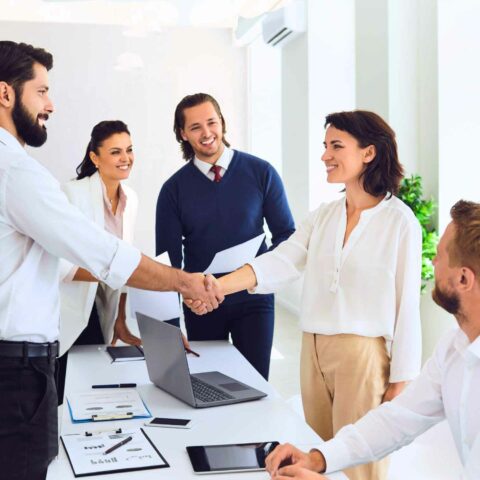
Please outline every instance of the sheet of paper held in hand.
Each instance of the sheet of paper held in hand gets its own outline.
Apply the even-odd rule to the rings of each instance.
[[[68,396],[67,400],[73,422],[84,421],[118,419],[123,416],[126,418],[147,418],[151,416],[136,389],[118,388],[115,389],[102,389],[79,392],[74,392]],[[96,416],[96,418],[91,417]]]
[[[128,292],[131,315],[136,318],[135,313],[138,312],[161,321],[174,319],[180,317],[180,307],[178,294],[174,292],[162,292],[143,290],[130,287]],[[167,252],[155,258],[156,261],[170,266],[170,262]]]
[[[61,438],[66,451],[75,476],[82,476],[99,474],[103,473],[168,467],[168,464],[146,435],[143,429],[121,433],[109,432],[94,434],[90,436],[83,434],[77,434],[63,435]],[[104,452],[130,437],[133,439],[122,445],[106,455]]]
[[[213,274],[231,272],[241,267],[250,261],[254,259],[266,234],[262,234],[254,238],[245,242],[217,253],[209,266],[204,272],[206,274],[210,273]]]

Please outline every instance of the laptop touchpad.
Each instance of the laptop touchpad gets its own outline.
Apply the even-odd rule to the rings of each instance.
[[[219,386],[229,391],[234,391],[232,392],[246,390],[250,388],[246,386],[236,382],[230,382],[232,383],[219,384]]]

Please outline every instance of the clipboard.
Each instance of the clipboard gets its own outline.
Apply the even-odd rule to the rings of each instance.
[[[72,423],[97,422],[115,420],[123,420],[137,418],[151,418],[152,416],[147,406],[141,398],[138,392],[134,389],[120,388],[122,389],[101,389],[82,392],[75,392],[67,397],[67,403]]]
[[[60,437],[75,478],[82,477],[163,468],[169,468],[170,466],[143,429],[121,433],[117,430],[77,434],[64,435]],[[133,439],[108,454],[105,454],[106,449],[129,437]]]

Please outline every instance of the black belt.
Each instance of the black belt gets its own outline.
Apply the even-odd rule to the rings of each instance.
[[[42,357],[53,358],[57,357],[59,351],[58,342],[48,343],[19,342],[5,341],[0,341],[0,357],[7,357],[16,358],[14,357],[25,358]]]

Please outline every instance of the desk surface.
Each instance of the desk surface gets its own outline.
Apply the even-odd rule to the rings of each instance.
[[[200,354],[199,358],[189,355],[188,359],[191,373],[216,370],[250,385],[269,394],[265,399],[232,405],[202,409],[195,409],[159,389],[150,382],[144,361],[112,363],[104,347],[90,346],[79,346],[72,349],[69,354],[65,392],[67,397],[70,392],[89,390],[93,384],[136,382],[140,395],[154,416],[189,418],[193,420],[191,429],[145,427],[146,432],[169,463],[171,468],[116,474],[115,478],[127,477],[133,480],[173,479],[183,480],[205,478],[194,474],[185,449],[186,445],[198,445],[270,441],[289,442],[308,450],[312,445],[321,443],[320,439],[299,415],[295,413],[275,391],[254,369],[229,342],[191,342],[192,348]],[[62,423],[60,427],[61,434],[116,428],[121,427],[125,430],[143,426],[144,419],[104,422],[100,424],[72,424],[67,408],[64,404]],[[50,465],[47,480],[74,479],[64,448],[60,446],[59,457]],[[238,473],[238,480],[268,479],[268,475],[264,472]],[[214,480],[232,479],[232,474],[215,474]],[[346,479],[342,473],[328,476],[333,480]],[[106,475],[91,478],[114,478]]]

